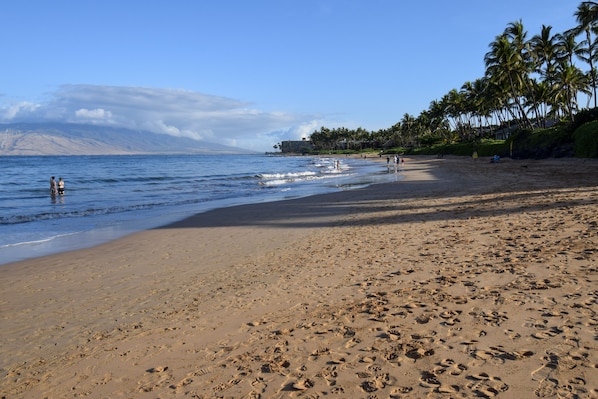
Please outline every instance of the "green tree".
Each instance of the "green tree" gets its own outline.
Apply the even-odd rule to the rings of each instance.
[[[559,104],[563,105],[567,116],[573,121],[575,113],[578,111],[578,107],[576,98],[579,91],[587,94],[591,94],[590,83],[591,77],[585,74],[578,68],[565,62],[560,64],[557,68],[555,76],[556,90],[556,98]]]
[[[578,7],[574,15],[579,25],[572,30],[577,34],[585,33],[586,39],[582,42],[584,46],[579,57],[589,64],[592,90],[594,101],[594,107],[597,107],[596,85],[596,72],[594,68],[594,63],[596,56],[596,44],[592,39],[592,33],[597,31],[598,25],[598,4],[593,2],[583,1]]]
[[[495,86],[503,88],[508,88],[510,95],[509,101],[514,104],[518,112],[518,116],[517,120],[524,124],[522,126],[531,128],[532,126],[522,102],[522,98],[524,85],[524,80],[528,78],[527,73],[528,68],[525,63],[518,49],[518,45],[512,42],[507,34],[505,33],[497,37],[495,41],[490,44],[490,51],[486,54],[484,58],[486,66],[486,76]]]
[[[562,33],[556,34],[557,46],[557,54],[556,61],[559,62],[566,61],[573,66],[575,57],[582,55],[583,50],[581,44],[577,42],[575,33],[572,29]]]
[[[404,143],[410,146],[415,146],[415,138],[414,136],[415,132],[414,128],[415,122],[415,117],[407,113],[406,112],[400,122],[401,135]]]
[[[558,55],[558,36],[551,33],[552,27],[550,26],[542,25],[541,33],[532,37],[530,41],[530,47],[532,52],[532,56],[536,59],[537,72],[545,79],[549,80],[554,71],[555,65]]]

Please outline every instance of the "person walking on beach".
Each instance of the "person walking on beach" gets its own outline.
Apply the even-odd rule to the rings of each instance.
[[[54,176],[51,176],[50,183],[51,196],[53,197],[56,196],[57,192],[57,184]]]
[[[63,180],[62,177],[59,177],[58,186],[58,194],[60,195],[64,195],[64,189],[65,185]]]

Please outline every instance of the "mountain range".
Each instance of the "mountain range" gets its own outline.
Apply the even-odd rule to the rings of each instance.
[[[0,156],[16,155],[97,155],[140,154],[186,154],[191,153],[222,154],[233,154],[250,153],[250,151],[218,144],[188,138],[122,128],[80,124],[58,123],[16,123],[14,124],[0,124]]]

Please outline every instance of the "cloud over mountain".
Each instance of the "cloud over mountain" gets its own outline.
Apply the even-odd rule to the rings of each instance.
[[[317,125],[317,115],[302,115],[283,112],[267,112],[254,108],[248,102],[185,90],[141,87],[128,87],[89,85],[64,85],[51,94],[47,102],[39,104],[28,102],[23,102],[0,108],[0,122],[6,123],[27,122],[60,122],[117,127],[183,137],[253,150],[271,149],[273,145],[282,140],[298,139],[310,133]]]

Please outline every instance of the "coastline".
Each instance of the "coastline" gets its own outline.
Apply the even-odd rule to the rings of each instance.
[[[553,396],[567,390],[582,396],[598,396],[597,318],[591,308],[598,302],[595,292],[598,239],[596,225],[598,182],[595,160],[504,161],[495,165],[481,159],[417,157],[406,161],[403,181],[336,193],[214,210],[166,226],[134,234],[96,247],[0,266],[0,308],[4,332],[0,347],[0,393],[8,398],[85,396],[100,397],[186,396],[205,397],[279,397],[327,394],[420,397],[428,395]]]
[[[86,183],[74,182],[70,194],[48,204],[43,191],[23,201],[21,210],[14,210],[10,201],[4,203],[0,233],[0,265],[23,260],[95,246],[133,233],[158,227],[208,210],[258,202],[269,202],[355,188],[386,180],[389,175],[383,174],[379,164],[354,158],[345,160],[342,170],[333,169],[329,156],[319,161],[316,157],[289,157],[285,160],[272,161],[272,157],[250,156],[234,159],[245,166],[238,171],[230,159],[211,156],[180,156],[96,158],[86,170],[89,178],[81,177]],[[110,193],[102,194],[105,185],[100,171],[114,161],[128,165],[122,168],[122,175],[113,174]],[[19,165],[27,169],[36,179],[26,179],[29,183],[22,191],[37,190],[42,183],[36,180],[41,172],[33,173],[39,165],[27,163],[36,158],[23,157],[22,163],[14,166],[11,173],[19,169]],[[43,163],[50,169],[82,167],[85,157],[68,158],[68,165],[61,165],[59,157]],[[157,178],[144,167],[140,174],[132,165],[141,164],[164,170],[164,175]],[[198,181],[210,181],[204,190],[197,191]],[[194,170],[197,161],[202,165],[200,172]],[[219,161],[219,166],[210,166]]]

